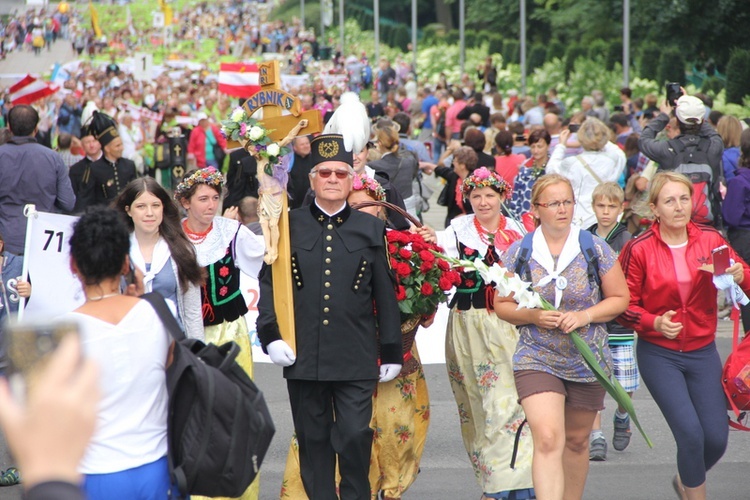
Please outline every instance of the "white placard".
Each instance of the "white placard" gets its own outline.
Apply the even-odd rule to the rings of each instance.
[[[153,22],[152,26],[155,28],[164,28],[165,24],[165,16],[163,12],[153,12],[152,15],[152,22]]]
[[[138,52],[134,54],[132,71],[135,79],[141,81],[152,79],[153,63],[153,54]]]
[[[19,306],[19,319],[24,317],[28,319],[43,318],[53,318],[76,309],[84,303],[85,299],[80,283],[70,270],[69,239],[72,234],[72,226],[79,218],[65,215],[32,211],[28,217],[24,263],[24,274],[32,285],[32,293],[24,308],[23,301]]]

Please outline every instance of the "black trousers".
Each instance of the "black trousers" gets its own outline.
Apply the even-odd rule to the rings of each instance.
[[[372,396],[376,386],[377,380],[327,382],[300,380],[287,380],[294,425],[299,444],[300,469],[303,485],[310,500],[361,500],[370,498],[369,471],[373,432],[369,426],[372,414]],[[340,474],[339,497],[336,493],[335,470],[337,454]]]
[[[746,263],[750,264],[750,229],[738,228],[728,229],[728,238],[729,242],[732,247]],[[744,306],[740,306],[741,310],[742,325],[743,331],[746,333],[750,331],[750,304]]]

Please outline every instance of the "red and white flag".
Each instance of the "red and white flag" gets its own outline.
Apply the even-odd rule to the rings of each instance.
[[[10,98],[11,104],[15,105],[30,104],[38,100],[53,94],[59,90],[59,87],[27,74],[24,78],[9,88]]]
[[[221,63],[218,82],[219,82],[218,91],[231,96],[246,98],[251,96],[260,91],[258,64],[254,63]]]

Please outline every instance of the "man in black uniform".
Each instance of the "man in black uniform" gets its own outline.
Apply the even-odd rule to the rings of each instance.
[[[98,111],[94,111],[91,122],[90,129],[103,148],[103,156],[91,165],[91,172],[93,187],[93,205],[109,205],[125,187],[128,183],[137,178],[135,165],[133,161],[122,157],[123,147],[122,140],[119,135],[115,121],[107,115]]]
[[[91,165],[103,156],[101,145],[91,131],[89,125],[87,124],[81,127],[81,142],[86,155],[85,157],[70,167],[69,175],[74,192],[76,196],[76,203],[73,212],[76,214],[84,212],[86,208],[94,203],[94,188],[93,179],[91,175]]]
[[[304,135],[295,138],[292,143],[293,155],[291,169],[289,173],[289,184],[287,188],[290,196],[289,205],[291,209],[302,207],[306,195],[310,187],[309,174],[314,164],[312,161],[310,136]]]
[[[231,152],[229,162],[226,178],[227,184],[227,195],[224,199],[223,208],[226,209],[230,207],[239,206],[240,202],[246,197],[250,197],[257,198],[259,186],[257,178],[257,160],[242,147]]]
[[[309,498],[316,500],[336,500],[335,468],[337,454],[341,478],[339,493],[341,500],[358,500],[370,497],[368,474],[373,433],[369,426],[372,413],[372,397],[377,381],[386,382],[396,377],[401,369],[402,354],[399,314],[384,239],[384,223],[375,217],[351,209],[346,200],[352,185],[352,153],[346,152],[341,134],[323,134],[312,141],[313,170],[308,174],[316,195],[314,204],[290,212],[290,230],[297,356],[281,338],[274,310],[271,268],[265,265],[260,274],[260,293],[257,329],[262,344],[275,364],[284,366],[296,434],[298,439],[302,482]],[[378,345],[380,350],[380,370],[378,370]]]

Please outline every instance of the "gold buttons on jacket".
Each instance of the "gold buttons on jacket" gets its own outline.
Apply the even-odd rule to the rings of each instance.
[[[332,230],[333,229],[333,225],[332,224],[328,224],[327,227],[328,230]]]
[[[326,325],[326,327],[329,323],[329,321],[327,320],[323,320],[323,325]]]
[[[325,282],[324,285],[327,289],[328,288],[331,286],[330,282]]]
[[[327,235],[326,238],[327,241],[331,241],[332,240],[332,236],[331,235]]]
[[[330,258],[326,258],[325,261],[326,264],[330,264],[331,263],[331,259]]]
[[[330,299],[330,296],[328,295],[324,295],[324,300],[326,300],[326,301]]]
[[[324,274],[328,276],[329,275],[331,274],[331,271],[328,269],[327,268],[324,272]]]
[[[323,310],[324,313],[327,313],[331,310],[327,307],[326,306]]]
[[[327,248],[326,246],[326,252],[330,253],[331,251],[332,253],[332,247],[328,246]]]

